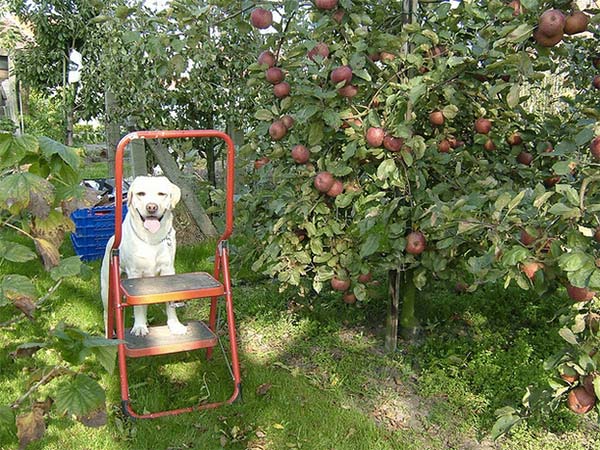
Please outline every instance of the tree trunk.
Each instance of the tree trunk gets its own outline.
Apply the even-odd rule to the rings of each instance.
[[[181,189],[183,202],[202,233],[208,237],[214,237],[218,236],[218,232],[208,216],[200,204],[195,193],[187,179],[182,174],[176,162],[166,148],[158,140],[148,140],[147,143],[166,176]]]
[[[419,324],[415,314],[415,310],[416,288],[414,284],[412,271],[391,270],[388,275],[389,285],[390,307],[388,311],[385,341],[385,347],[386,351],[391,352],[395,351],[397,346],[398,333],[406,340],[413,339],[419,331]]]
[[[400,292],[400,274],[398,270],[390,270],[388,274],[388,287],[390,302],[387,318],[385,342],[385,349],[389,352],[394,352],[397,347],[399,314]]]

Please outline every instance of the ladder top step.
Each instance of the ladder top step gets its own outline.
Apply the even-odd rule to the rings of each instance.
[[[149,327],[149,333],[145,336],[141,337],[132,335],[129,328],[125,332],[125,352],[128,357],[134,357],[155,356],[165,354],[194,350],[203,348],[214,347],[217,343],[217,336],[209,329],[207,325],[200,321],[191,321],[187,323],[188,331],[185,335],[175,335],[171,334],[167,325],[161,326]]]
[[[224,295],[224,286],[212,276],[205,272],[194,272],[164,276],[129,279],[125,279],[121,280],[121,291],[126,298],[128,304],[134,305],[193,299],[219,296]]]

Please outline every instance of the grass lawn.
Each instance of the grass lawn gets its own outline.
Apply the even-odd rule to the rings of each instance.
[[[528,384],[543,383],[548,375],[542,370],[542,360],[561,344],[553,314],[562,304],[560,296],[541,299],[516,289],[486,288],[471,295],[457,295],[442,285],[431,286],[420,297],[419,314],[426,318],[422,339],[412,345],[401,341],[397,352],[390,355],[382,351],[386,304],[385,289],[376,286],[371,288],[372,300],[366,304],[350,306],[327,294],[308,302],[279,293],[275,282],[243,275],[234,262],[232,266],[243,383],[243,401],[219,409],[166,418],[131,422],[120,415],[118,375],[105,373],[97,363],[91,363],[88,373],[95,374],[107,391],[108,426],[90,429],[65,417],[50,416],[45,437],[27,447],[33,449],[222,449],[366,449],[600,449],[600,437],[592,416],[579,418],[564,409],[550,417],[536,418],[515,429],[512,435],[491,443],[488,437],[494,418],[494,410],[505,405],[517,405]],[[207,399],[216,400],[229,397],[233,385],[220,351],[209,364],[201,351],[131,361],[130,381],[132,404],[139,411],[186,406]],[[102,317],[98,276],[87,282],[78,279],[65,281],[39,314],[51,327],[62,320],[93,333],[101,333]],[[0,330],[0,404],[10,404],[26,390],[24,375],[38,362],[53,358],[42,350],[30,358],[13,359],[9,354],[18,344],[39,340],[47,330],[37,322],[23,321]],[[179,248],[177,262],[177,271],[211,270],[212,245]],[[204,316],[207,306],[197,301],[180,311],[181,318]],[[29,275],[36,277],[44,287],[52,285],[40,266],[28,265]],[[1,449],[17,449],[17,438],[3,435]],[[149,317],[156,322],[164,320],[163,307],[152,306]],[[0,309],[0,323],[10,318],[9,311]],[[1,268],[5,274],[14,269],[7,264]],[[99,274],[99,262],[93,262],[92,269]]]

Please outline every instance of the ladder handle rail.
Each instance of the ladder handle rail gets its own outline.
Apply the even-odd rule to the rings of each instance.
[[[123,157],[126,146],[132,141],[138,139],[160,139],[183,138],[219,138],[225,141],[227,148],[226,195],[226,215],[225,228],[218,242],[226,241],[232,235],[233,227],[235,148],[233,141],[229,135],[221,131],[215,130],[149,130],[131,132],[122,138],[117,146],[115,157],[115,237],[112,249],[118,249],[121,243],[123,210],[122,204],[123,188]]]

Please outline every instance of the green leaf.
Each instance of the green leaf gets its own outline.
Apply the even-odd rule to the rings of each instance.
[[[81,275],[82,269],[83,264],[78,256],[72,256],[64,259],[60,261],[59,265],[51,269],[50,274],[52,278],[56,281],[62,278]]]
[[[556,192],[563,194],[570,204],[574,206],[579,206],[579,195],[576,189],[575,189],[569,185],[563,184],[556,185]]]
[[[19,296],[25,296],[31,298],[37,298],[37,292],[35,287],[31,280],[25,276],[17,274],[11,274],[3,276],[0,286],[1,293],[4,298],[10,299]]]
[[[530,258],[530,254],[529,250],[523,247],[519,246],[513,246],[512,248],[505,252],[502,258],[502,263],[507,266],[514,266],[518,263]]]
[[[594,138],[595,134],[593,128],[585,128],[579,132],[575,137],[575,143],[579,146],[583,146],[587,144]]]
[[[382,181],[387,179],[393,174],[397,172],[397,167],[395,161],[392,159],[386,159],[381,162],[377,169],[377,175],[378,179],[382,180]]]
[[[519,43],[527,39],[532,33],[535,27],[528,23],[524,23],[520,25],[507,36],[507,39],[511,42]]]
[[[593,267],[594,263],[593,257],[582,252],[572,252],[563,254],[559,259],[558,263],[560,268],[567,272],[577,271],[583,267],[587,264]]]
[[[552,171],[557,175],[565,175],[570,174],[571,169],[570,168],[569,164],[571,164],[567,161],[560,161],[555,163],[552,167]]]
[[[118,351],[117,343],[115,340],[111,340],[111,346],[101,346],[95,347],[91,350],[101,364],[109,374],[113,374],[116,362],[117,351]]]
[[[8,406],[0,405],[0,437],[5,436],[14,436],[16,432],[15,422],[15,418],[14,413],[12,408]]]
[[[311,124],[309,131],[309,140],[308,142],[310,146],[316,145],[322,141],[324,135],[323,128],[323,123],[320,121],[316,121]]]
[[[257,120],[266,121],[271,121],[274,117],[271,111],[266,109],[260,109],[258,110],[257,110],[254,116]]]
[[[524,190],[518,193],[508,204],[508,209],[509,211],[513,209],[518,206],[523,199],[525,195],[526,192]]]
[[[104,406],[105,400],[105,393],[101,386],[94,380],[88,376],[83,374],[79,374],[67,381],[63,381],[57,389],[55,398],[56,406],[59,412],[74,415],[80,417],[88,414],[98,408]]]
[[[0,257],[13,262],[24,262],[32,260],[38,257],[36,253],[28,247],[14,242],[6,241],[0,241]]]
[[[562,203],[556,203],[549,209],[549,213],[557,216],[561,216],[566,219],[567,218],[576,218],[581,216],[581,212],[578,207],[571,208]]]
[[[353,75],[364,80],[368,82],[370,82],[372,79],[368,71],[364,69],[356,69],[352,71]]]
[[[559,330],[559,334],[564,340],[570,344],[574,345],[578,345],[578,341],[576,336],[570,329],[565,327]]]
[[[498,418],[498,419],[493,426],[491,432],[491,436],[493,440],[497,439],[501,436],[507,433],[511,428],[522,420],[519,416],[512,414],[504,415]]]
[[[29,205],[32,193],[39,193],[43,195],[47,192],[47,181],[39,176],[26,172],[21,172],[8,175],[0,180],[0,206],[9,210],[12,214],[17,214]]]
[[[375,233],[370,233],[365,241],[362,245],[360,251],[360,256],[363,258],[367,257],[373,254],[378,250],[380,242],[380,238],[379,234]]]
[[[507,102],[508,106],[512,109],[516,107],[519,103],[520,97],[520,86],[517,84],[513,84],[508,94],[507,95]]]
[[[68,165],[75,169],[79,168],[80,158],[75,149],[67,146],[61,143],[47,137],[42,136],[38,138],[41,152],[49,159],[56,154]]]
[[[455,118],[457,115],[459,111],[458,107],[455,105],[446,105],[442,110],[444,117],[450,120]]]

